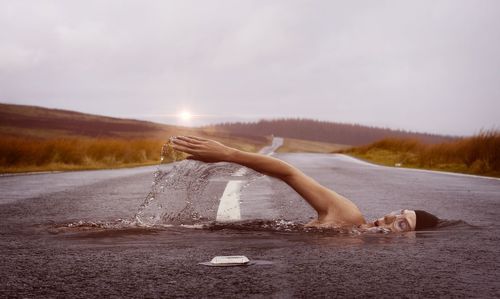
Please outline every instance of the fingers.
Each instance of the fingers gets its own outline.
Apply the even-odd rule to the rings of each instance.
[[[193,138],[186,136],[177,136],[177,137],[173,139],[173,141],[180,140],[187,142],[191,144],[199,144],[203,143],[203,142]]]
[[[179,137],[176,138],[172,140],[172,142],[175,145],[180,145],[186,147],[192,148],[196,148],[198,147],[200,143],[198,142],[193,142],[188,139],[183,138]]]
[[[197,153],[197,150],[200,150],[205,142],[209,140],[193,136],[179,136],[171,138],[172,146],[175,150],[177,150],[188,153],[193,155],[193,154]]]
[[[196,150],[192,149],[192,148],[181,145],[175,144],[173,144],[172,147],[175,150],[187,153],[193,155],[196,153]]]
[[[200,137],[189,135],[191,136],[186,136],[188,137],[195,140],[205,142],[203,141],[208,141],[208,139],[205,139]]]
[[[173,149],[185,152],[190,154],[194,154],[195,152],[199,147],[200,146],[196,143],[193,143],[184,139],[178,137],[173,139],[172,140],[172,145]]]

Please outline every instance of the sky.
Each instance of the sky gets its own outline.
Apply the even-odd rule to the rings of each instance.
[[[296,117],[451,135],[471,135],[483,129],[500,129],[500,1],[493,0],[337,1],[255,0],[251,1],[185,0],[173,1],[73,0],[47,1],[0,0],[0,102],[75,110],[89,113],[193,126],[226,121],[252,121],[271,118]]]

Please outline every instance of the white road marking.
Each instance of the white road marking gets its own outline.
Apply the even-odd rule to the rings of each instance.
[[[370,163],[353,157],[343,154],[334,154],[336,155],[340,158],[345,160],[349,160],[351,162],[358,163],[356,164],[361,164],[366,166],[377,167],[382,167],[382,166],[375,164]]]
[[[231,181],[227,184],[220,201],[217,213],[216,220],[220,222],[235,221],[241,220],[240,202],[240,196],[242,185],[246,181],[238,180],[236,181]]]
[[[223,194],[219,200],[219,205],[216,217],[216,221],[221,222],[226,222],[237,221],[241,220],[240,197],[242,189],[246,182],[246,180],[232,180],[227,183]],[[272,155],[276,149],[280,147],[283,143],[283,138],[274,137],[271,145],[263,148],[259,153],[268,155]],[[242,167],[235,172],[232,176],[235,177],[239,177],[243,176],[247,172],[247,168]]]
[[[358,159],[347,155],[341,154],[337,154],[338,156],[352,161],[360,164],[367,165],[375,167],[382,167],[386,168],[402,170],[407,171],[422,172],[427,173],[447,175],[465,177],[470,177],[495,180],[500,180],[500,178],[484,176],[475,175],[450,172],[442,171],[431,170],[411,168],[399,167],[393,167],[381,165],[374,164],[364,161]]]

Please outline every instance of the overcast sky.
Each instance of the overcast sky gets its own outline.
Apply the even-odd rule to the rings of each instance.
[[[0,102],[45,106],[105,115],[146,119],[160,122],[196,125],[229,120],[247,121],[275,117],[300,117],[438,133],[465,135],[500,126],[500,1],[441,1],[437,0],[393,1],[257,1],[122,1],[42,1],[0,0]],[[180,122],[174,117],[184,109],[197,116],[189,122]]]

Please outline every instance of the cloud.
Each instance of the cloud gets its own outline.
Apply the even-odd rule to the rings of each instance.
[[[152,1],[143,2],[133,1],[12,1],[2,1],[0,16],[0,97],[4,101],[64,108],[111,115],[129,115],[172,114],[185,107],[204,115],[219,115],[222,120],[234,116],[297,116],[435,132],[461,134],[472,133],[480,128],[498,125],[498,120],[492,111],[499,111],[500,44],[497,40],[500,22],[496,15],[500,4],[495,1],[470,2],[466,1],[386,1],[382,2],[292,1]]]
[[[36,66],[40,62],[41,58],[41,53],[35,49],[27,48],[20,45],[14,44],[0,44],[0,69],[4,72],[11,72],[22,71]]]

